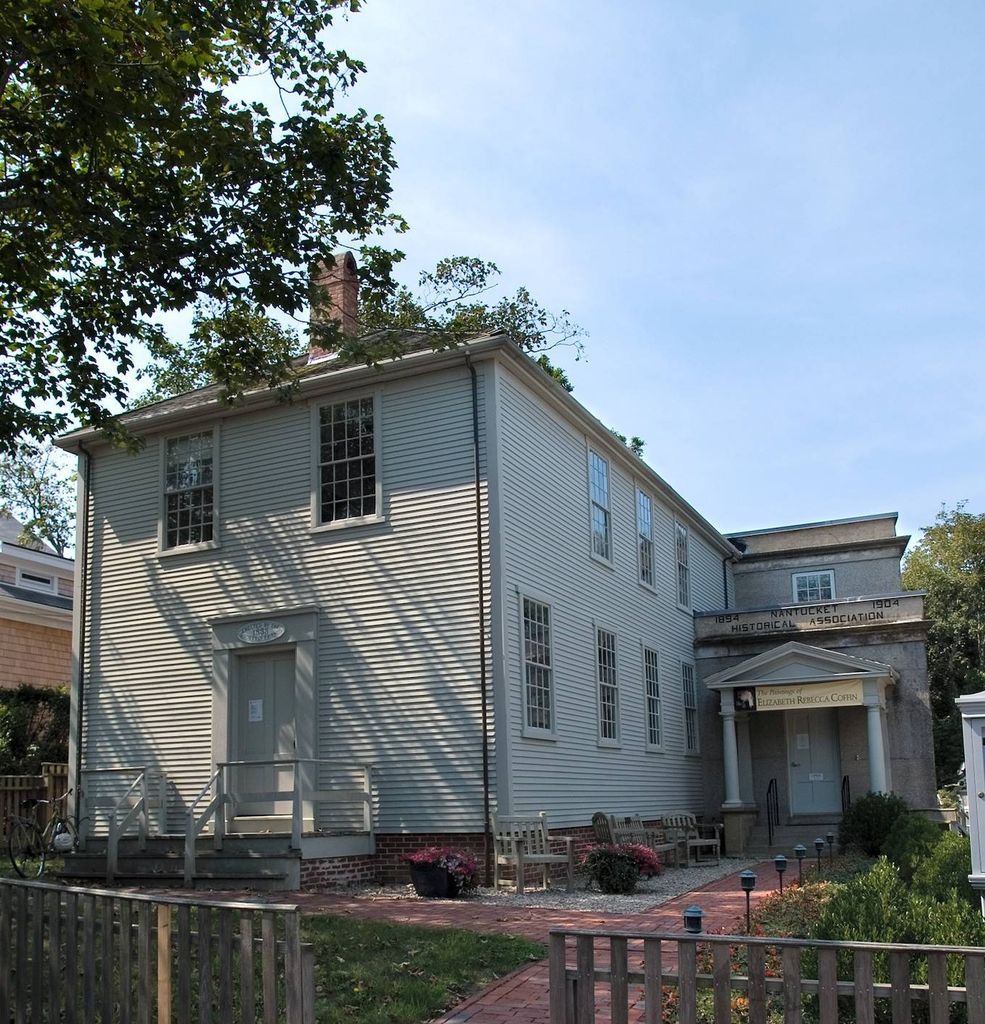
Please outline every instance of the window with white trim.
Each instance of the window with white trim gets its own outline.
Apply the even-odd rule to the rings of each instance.
[[[162,545],[167,549],[210,542],[214,539],[215,516],[214,465],[214,432],[210,430],[166,439],[165,445],[164,468],[165,513]]]
[[[55,580],[55,576],[25,570],[18,568],[16,576],[16,585],[26,589],[52,593],[56,591]]]
[[[689,535],[688,528],[681,523],[675,522],[675,543],[677,574],[677,594],[678,604],[686,608],[691,606],[689,559]]]
[[[592,449],[589,453],[591,511],[592,553],[608,561],[612,559],[611,544],[610,501],[609,486],[609,462]]]
[[[693,664],[683,661],[681,665],[685,738],[685,752],[690,753],[697,753],[699,749],[698,732],[697,699],[695,680],[695,670]]]
[[[662,727],[659,682],[659,656],[657,651],[644,645],[643,652],[646,743],[647,747],[658,748],[662,745]]]
[[[834,572],[830,570],[822,570],[793,574],[793,591],[794,601],[798,603],[806,603],[831,600],[835,598]]]
[[[641,490],[637,490],[637,514],[639,557],[639,574],[640,582],[651,587],[655,586],[655,578],[652,500],[649,495]]]
[[[608,742],[618,742],[619,730],[618,683],[616,657],[616,637],[614,633],[600,628],[596,630],[597,638],[598,711],[599,717],[599,739]]]
[[[552,732],[554,727],[553,710],[553,679],[551,621],[551,610],[549,605],[524,597],[522,601],[525,722],[527,730]]]
[[[326,405],[319,409],[319,517],[322,524],[379,516],[377,429],[376,403],[372,395]]]

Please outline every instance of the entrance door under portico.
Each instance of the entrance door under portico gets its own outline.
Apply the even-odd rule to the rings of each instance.
[[[809,711],[791,710],[786,712],[787,738],[790,790],[790,814],[795,815],[811,815],[840,812],[840,756],[837,713],[834,709],[814,709]]]

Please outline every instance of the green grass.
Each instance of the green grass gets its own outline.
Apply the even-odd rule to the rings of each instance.
[[[459,929],[429,928],[319,915],[304,920],[304,940],[315,944],[317,1020],[323,1024],[421,1024],[441,1014],[484,986],[524,964],[547,955],[542,946],[518,937],[480,934]]]

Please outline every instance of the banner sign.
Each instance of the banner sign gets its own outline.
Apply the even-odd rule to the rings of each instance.
[[[751,690],[735,688],[736,710],[772,710],[825,708],[847,706],[859,706],[863,704],[863,684],[861,679],[807,684],[795,684],[768,686],[761,685]],[[751,705],[747,697],[743,707],[739,708],[739,693],[744,695],[752,692]]]

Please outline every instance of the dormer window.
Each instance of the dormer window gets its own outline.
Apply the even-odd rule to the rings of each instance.
[[[41,592],[56,593],[55,577],[52,575],[18,569],[16,577],[16,585],[23,588]]]
[[[793,595],[795,603],[807,603],[833,600],[835,596],[834,574],[832,570],[813,570],[809,572],[793,574]]]

